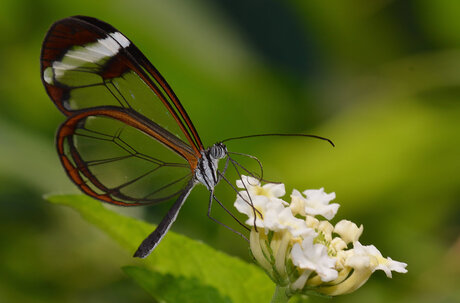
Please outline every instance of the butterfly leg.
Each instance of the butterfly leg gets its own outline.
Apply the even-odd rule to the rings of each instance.
[[[247,241],[249,240],[241,233],[230,227],[219,221],[211,216],[211,212],[213,200],[215,200],[224,210],[242,226],[246,229],[249,230],[249,228],[247,227],[240,221],[222,204],[214,195],[214,190],[212,190],[210,194],[207,216],[212,220],[217,223],[221,225],[240,236],[246,240]]]
[[[223,175],[225,175],[225,174],[227,170],[230,158],[228,157],[227,156],[224,168],[222,171],[223,172],[218,172],[218,182],[220,181]]]

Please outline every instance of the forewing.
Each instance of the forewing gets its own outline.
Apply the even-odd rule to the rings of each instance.
[[[133,43],[117,30],[108,24],[93,18],[81,16],[76,16],[61,20],[52,25],[43,43],[41,61],[41,73],[43,82],[49,95],[59,109],[65,114],[69,116],[81,110],[102,106],[116,106],[122,108],[134,110],[158,124],[183,141],[189,143],[198,157],[203,147],[196,131],[187,114],[177,98],[165,80]]]
[[[70,117],[61,126],[57,135],[57,148],[63,165],[72,181],[85,193],[106,202],[127,206],[149,204],[166,200],[180,195],[192,177],[192,173],[196,166],[196,160],[193,154],[186,145],[158,125],[133,111],[116,108],[101,107],[80,112]]]

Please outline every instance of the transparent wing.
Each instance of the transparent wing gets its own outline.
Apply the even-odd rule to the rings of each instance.
[[[156,124],[134,111],[127,109],[101,107],[80,112],[68,118],[59,129],[57,136],[57,148],[63,165],[72,181],[85,193],[106,202],[127,206],[150,204],[170,199],[181,194],[192,177],[192,173],[196,166],[196,161],[190,147]]]
[[[108,24],[93,18],[81,16],[76,16],[61,20],[52,25],[43,43],[41,59],[41,74],[44,85],[50,97],[56,105],[65,115],[69,116],[79,111],[102,106],[114,106],[135,111],[160,125],[164,129],[190,145],[197,157],[201,157],[199,151],[203,149],[201,141],[190,119],[172,90],[161,75],[132,42],[117,30]]]

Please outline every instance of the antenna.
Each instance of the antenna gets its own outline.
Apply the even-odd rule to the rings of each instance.
[[[229,138],[221,141],[222,143],[225,142],[233,140],[251,138],[258,137],[275,136],[294,137],[308,137],[323,140],[328,142],[334,147],[336,146],[335,145],[330,139],[323,137],[315,135],[305,134],[291,134],[277,133],[274,133],[270,134],[259,134],[236,137]]]

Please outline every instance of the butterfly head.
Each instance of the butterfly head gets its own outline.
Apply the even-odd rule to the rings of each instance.
[[[227,149],[226,145],[221,142],[218,142],[209,148],[209,155],[214,159],[220,159],[224,158],[227,154]]]

